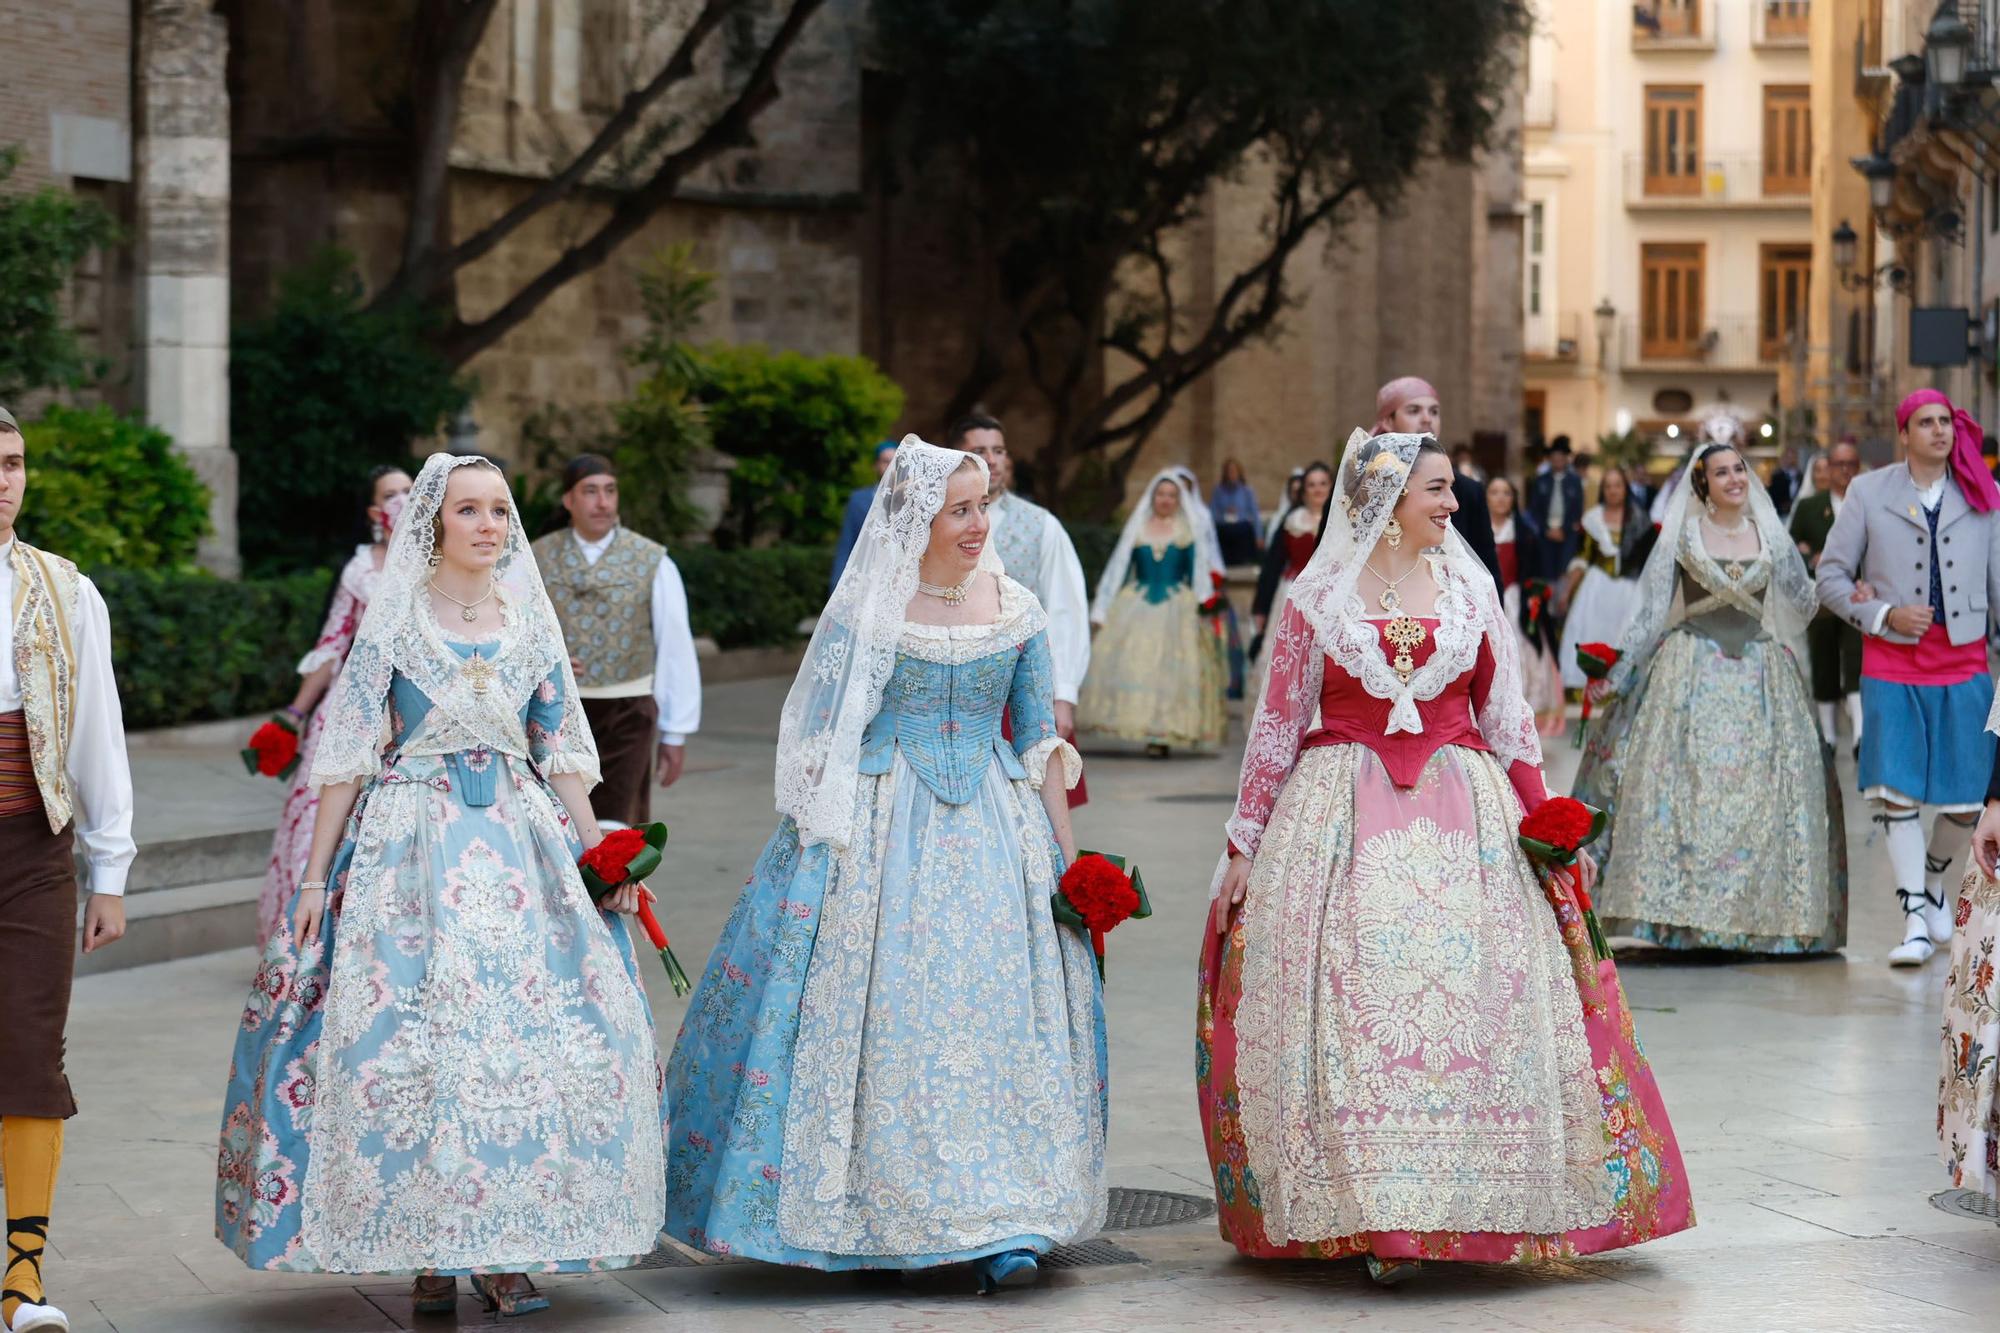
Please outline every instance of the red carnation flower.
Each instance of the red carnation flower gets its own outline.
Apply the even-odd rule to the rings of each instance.
[[[1546,801],[1534,812],[1523,819],[1519,830],[1520,836],[1572,854],[1589,840],[1597,817],[1590,807],[1570,797],[1553,797]]]
[[[616,887],[628,879],[631,862],[648,846],[644,833],[636,829],[619,829],[608,833],[598,844],[579,859],[579,865],[591,870],[608,885]]]
[[[297,730],[274,719],[263,724],[252,734],[248,746],[240,752],[246,769],[254,775],[276,778],[288,778],[299,763],[299,738]]]
[[[1108,931],[1133,916],[1140,906],[1140,897],[1129,876],[1100,855],[1081,855],[1064,873],[1059,884],[1060,891],[1088,928],[1095,932]]]

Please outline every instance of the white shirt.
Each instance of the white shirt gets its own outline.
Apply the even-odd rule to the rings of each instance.
[[[73,672],[76,702],[67,757],[76,835],[85,851],[91,893],[122,896],[137,847],[132,837],[133,795],[121,710],[111,663],[109,614],[101,595],[88,578],[81,579],[77,623],[73,625],[76,659]],[[15,664],[12,609],[15,590],[11,539],[0,547],[0,712],[20,711],[24,705]]]
[[[656,651],[651,690],[658,708],[660,740],[665,745],[684,746],[687,736],[699,731],[701,708],[701,683],[683,580],[671,558],[663,555],[653,580],[650,601]],[[597,541],[587,541],[573,530],[571,534],[587,563],[594,566],[610,547],[620,530],[616,528]],[[603,697],[617,697],[615,690]]]
[[[1039,547],[1040,567],[1035,576],[1048,622],[1047,631],[1053,664],[1055,701],[1075,705],[1089,665],[1091,649],[1088,594],[1080,560],[1064,527],[1050,511],[1039,510],[1044,529]],[[996,540],[1000,525],[1011,517],[1032,516],[1038,511],[1004,503],[1012,494],[1004,496],[989,511],[993,532],[988,541]]]

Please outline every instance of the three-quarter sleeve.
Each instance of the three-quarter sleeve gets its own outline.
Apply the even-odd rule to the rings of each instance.
[[[1062,756],[1064,789],[1074,789],[1082,775],[1082,760],[1076,749],[1059,735],[1055,717],[1055,680],[1053,658],[1046,630],[1038,631],[1028,640],[1018,658],[1008,697],[1008,711],[1014,748],[1027,771],[1031,785],[1039,791],[1045,783],[1047,766],[1052,755]]]
[[[1275,804],[1294,767],[1316,709],[1324,676],[1324,656],[1313,629],[1295,603],[1287,599],[1270,641],[1270,679],[1250,725],[1241,772],[1236,809],[1225,830],[1232,850],[1254,857]]]
[[[339,575],[321,632],[313,648],[298,662],[297,675],[306,676],[329,664],[337,671],[344,663],[355,639],[365,608],[361,592],[363,581],[373,558],[372,552],[365,549],[353,557]]]

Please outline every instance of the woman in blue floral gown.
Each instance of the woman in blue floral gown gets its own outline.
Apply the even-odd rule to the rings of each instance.
[[[420,1312],[453,1309],[457,1274],[469,1274],[489,1308],[516,1315],[547,1304],[523,1274],[619,1267],[652,1250],[664,1212],[660,1075],[655,1034],[623,922],[591,905],[574,858],[599,839],[586,794],[597,764],[560,635],[500,474],[477,459],[436,455],[420,475],[336,694],[313,774],[323,794],[305,883],[269,945],[243,1014],[230,1071],[218,1166],[217,1235],[254,1269],[418,1274],[413,1297]],[[638,889],[625,889],[612,906],[634,911]]]
[[[668,1232],[707,1252],[824,1269],[910,1269],[976,1260],[985,1290],[1034,1280],[1037,1253],[1096,1231],[1104,1220],[1105,1054],[1100,984],[1087,940],[1052,919],[1049,899],[1073,850],[1064,791],[1081,775],[1078,756],[1057,734],[1045,615],[1030,592],[1003,576],[985,548],[985,465],[975,457],[905,439],[786,703],[777,761],[778,830],[765,848],[697,987],[668,1067]],[[1013,742],[1001,740],[1001,712],[1011,709]]]

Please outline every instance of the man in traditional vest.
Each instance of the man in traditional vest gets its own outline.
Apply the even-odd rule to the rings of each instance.
[[[565,635],[583,706],[599,750],[603,782],[592,794],[592,806],[602,822],[635,828],[651,820],[651,781],[670,788],[683,772],[686,740],[700,725],[701,684],[683,581],[663,546],[619,526],[618,477],[609,459],[588,453],[572,459],[564,470],[562,503],[570,525],[533,543],[537,564]]]
[[[1034,593],[1048,615],[1047,633],[1053,659],[1055,712],[1059,733],[1065,739],[1074,740],[1074,708],[1091,656],[1088,596],[1082,566],[1066,530],[1051,512],[1013,493],[1011,465],[1000,421],[977,411],[954,426],[946,437],[948,446],[980,455],[988,465],[991,538],[1006,573]],[[1072,807],[1084,804],[1088,795],[1082,784],[1069,793]]]
[[[99,592],[69,561],[29,546],[15,534],[28,476],[24,440],[13,416],[0,407],[0,605],[8,613],[0,619],[0,1172],[5,1178],[7,1260],[0,1281],[0,1316],[9,1330],[67,1330],[68,1319],[47,1301],[40,1272],[66,1120],[77,1111],[63,1067],[64,1036],[74,965],[77,891],[72,843],[82,843],[91,881],[81,949],[89,953],[121,937],[125,928],[122,893],[133,857],[132,794],[120,706],[112,670],[108,612]]]

